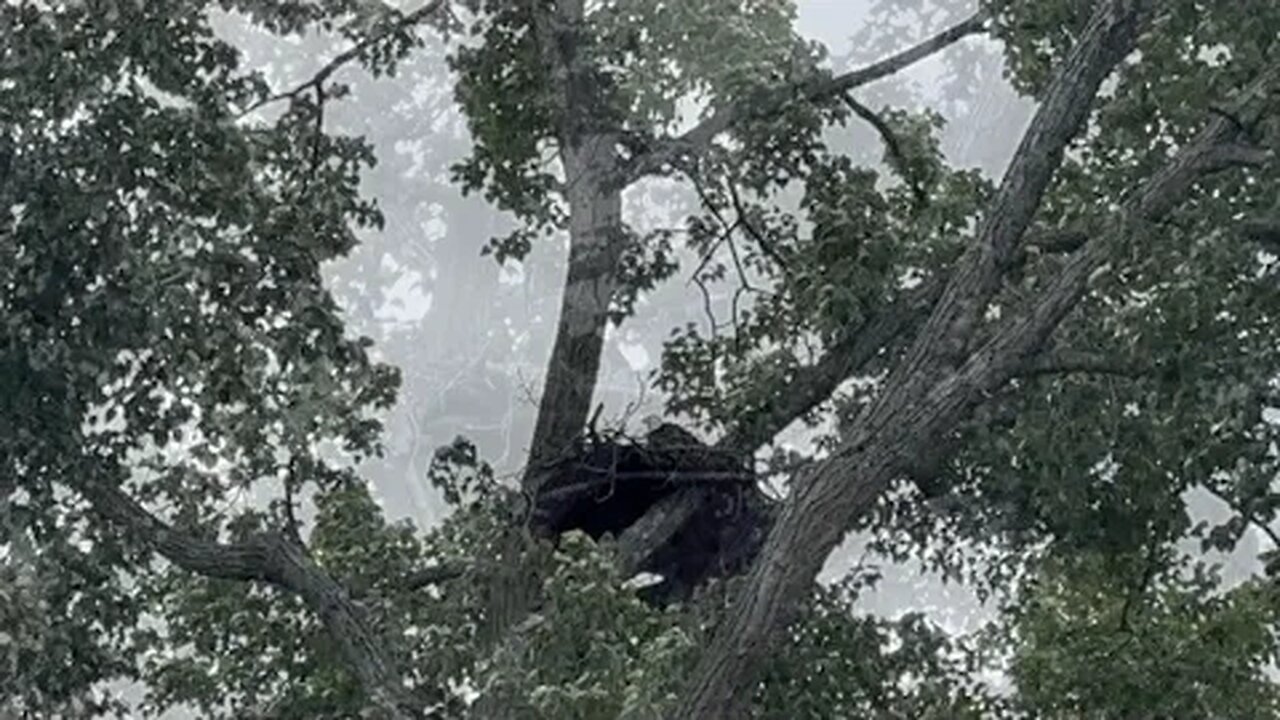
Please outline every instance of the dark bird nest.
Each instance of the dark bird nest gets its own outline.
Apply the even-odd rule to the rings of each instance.
[[[554,536],[577,529],[596,539],[609,535],[619,538],[656,504],[684,488],[697,487],[696,507],[675,532],[645,556],[636,570],[661,576],[663,581],[644,590],[645,597],[660,604],[685,598],[706,579],[731,575],[745,569],[759,549],[770,519],[769,502],[758,489],[750,458],[709,447],[681,427],[668,423],[655,428],[641,441],[619,434],[607,436],[587,434],[573,451],[550,468],[535,502],[534,523],[541,531]]]

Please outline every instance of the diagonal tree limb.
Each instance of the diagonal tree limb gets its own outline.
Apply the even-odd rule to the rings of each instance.
[[[844,444],[796,484],[742,593],[698,667],[676,718],[735,718],[772,639],[790,621],[796,605],[852,519],[867,511],[917,455],[926,455],[974,409],[1028,363],[1034,361],[1060,322],[1076,307],[1093,277],[1107,268],[1115,247],[1169,214],[1204,176],[1242,162],[1229,146],[1240,139],[1240,129],[1225,119],[1215,118],[1125,203],[1123,214],[1071,258],[1041,298],[1023,312],[1002,323],[995,335],[953,371],[930,371],[897,378],[853,428]],[[1263,112],[1280,70],[1272,69],[1237,97],[1238,115],[1253,116]],[[1099,12],[1138,12],[1142,6],[1114,0]],[[925,334],[917,343],[937,341]],[[1081,44],[1098,41],[1086,35]]]
[[[1037,362],[1051,362],[1042,359],[1040,352],[1049,336],[1083,294],[1090,278],[1107,268],[1112,249],[1165,217],[1189,196],[1196,182],[1209,175],[1227,169],[1274,161],[1275,153],[1270,151],[1244,154],[1237,152],[1241,131],[1235,123],[1223,117],[1213,117],[1199,133],[1125,202],[1123,214],[1103,235],[1090,239],[1082,249],[1070,258],[1058,276],[1029,311],[1005,323],[986,345],[968,359],[960,374],[972,373],[975,367],[990,362],[994,369],[976,379],[984,386],[1000,385],[1015,373],[1034,369]],[[1280,75],[1280,69],[1273,69],[1260,77],[1238,94],[1236,115],[1248,117],[1260,114]]]
[[[774,112],[791,97],[763,108],[742,103],[729,105],[717,110],[682,135],[657,141],[643,154],[631,160],[623,170],[619,185],[626,185],[705,152],[716,137],[751,117],[756,117]],[[811,101],[837,97],[854,89],[899,72],[907,67],[935,54],[966,37],[985,32],[986,13],[980,12],[914,46],[866,67],[845,73],[815,84],[803,90],[802,96]]]
[[[426,5],[414,11],[407,13],[385,30],[362,40],[334,57],[310,78],[291,89],[268,97],[252,105],[240,113],[244,116],[266,105],[285,99],[296,98],[311,90],[321,93],[324,85],[338,70],[359,57],[371,47],[384,40],[399,30],[424,22],[447,8],[446,0],[429,0]]]
[[[1000,260],[1010,255],[1027,228],[1068,142],[1080,127],[1103,80],[1129,52],[1152,9],[1150,0],[1113,0],[1098,4],[1084,32],[1054,78],[979,229],[977,243],[962,256],[938,303],[906,355],[890,375],[884,391],[854,425],[837,451],[796,481],[745,584],[693,674],[673,717],[683,720],[716,720],[740,717],[775,637],[787,626],[831,550],[838,544],[850,523],[872,506],[918,454],[926,454],[955,427],[997,382],[1030,357],[1079,297],[1092,266],[1076,284],[1076,274],[1064,274],[1058,296],[1033,308],[1019,325],[1001,332],[978,352],[969,353],[964,346],[1000,280]]]
[[[1042,198],[1060,164],[1065,149],[1084,124],[1100,84],[1129,54],[1139,33],[1155,11],[1152,0],[1113,0],[1098,5],[1072,52],[1064,60],[1022,138],[996,192],[985,211],[978,228],[976,240],[961,257],[947,287],[922,332],[922,338],[895,371],[903,379],[922,371],[935,372],[940,363],[953,366],[964,358],[986,308],[999,287],[1004,273],[1018,264],[1020,247]]]
[[[416,701],[404,687],[402,674],[385,650],[385,641],[374,633],[362,609],[336,580],[306,556],[302,547],[282,533],[265,533],[243,543],[223,543],[194,537],[170,526],[120,490],[94,480],[87,480],[75,484],[75,489],[87,499],[95,511],[131,532],[142,544],[182,569],[205,577],[228,580],[265,582],[298,596],[320,620],[373,704],[394,720],[424,717],[426,703]]]

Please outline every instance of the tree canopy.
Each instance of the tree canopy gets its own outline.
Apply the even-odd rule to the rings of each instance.
[[[868,17],[893,17],[905,5],[934,11],[929,28],[865,31],[877,60],[845,70],[797,30],[794,0],[434,0],[402,6],[367,1],[23,0],[0,6],[0,718],[159,716],[310,718],[1067,718],[1277,717],[1279,369],[1280,6],[1270,1],[988,0],[974,7],[878,1]],[[513,218],[513,233],[474,233],[477,262],[519,263],[534,250],[568,248],[558,320],[524,472],[504,479],[465,437],[438,450],[421,480],[443,493],[451,512],[434,527],[389,521],[360,465],[377,456],[402,372],[379,360],[372,340],[354,335],[321,270],[389,220],[360,182],[378,158],[367,138],[334,130],[326,114],[347,100],[349,73],[393,76],[429,42],[442,42],[471,145],[450,180]],[[625,326],[645,297],[678,278],[700,288],[699,320],[671,330],[653,381],[671,417],[782,483],[748,570],[702,583],[691,597],[658,606],[638,595],[635,571],[708,507],[707,479],[682,480],[617,537],[547,536],[532,511],[558,463],[598,429],[592,411],[609,326]],[[941,147],[950,114],[989,108],[863,101],[867,86],[978,43],[1000,56],[1008,83],[1036,105],[1001,177],[954,164]],[[980,632],[956,636],[917,611],[881,618],[858,604],[878,579],[874,561],[817,584],[829,554],[853,530],[877,559],[917,562],[988,597],[998,610]],[[230,20],[286,42],[324,37],[335,49],[303,83],[280,85],[216,27]],[[692,202],[677,227],[644,228],[623,198],[656,179],[675,184]],[[1225,582],[1214,563],[1256,536],[1270,544],[1251,577]],[[766,452],[781,432],[801,426],[815,452]],[[1189,505],[1198,492],[1229,509],[1224,522],[1202,522]]]

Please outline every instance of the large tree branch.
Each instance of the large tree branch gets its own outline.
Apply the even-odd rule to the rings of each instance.
[[[716,137],[752,117],[767,116],[794,99],[790,94],[773,104],[761,107],[744,103],[731,104],[718,109],[680,136],[659,141],[643,154],[631,160],[624,169],[620,184],[625,185],[644,177],[685,162],[704,153]],[[854,89],[894,74],[944,49],[968,36],[984,32],[986,19],[985,14],[980,12],[914,46],[868,66],[815,83],[803,89],[802,97],[812,102],[838,97]]]
[[[1226,169],[1273,161],[1275,153],[1266,149],[1240,153],[1242,129],[1231,119],[1215,115],[1199,133],[1131,196],[1124,204],[1124,212],[1103,234],[1090,240],[1083,249],[1071,257],[1057,277],[1030,310],[1006,322],[985,345],[970,357],[957,375],[967,376],[985,391],[1004,384],[1013,375],[1022,372],[1034,372],[1038,364],[1053,362],[1053,355],[1044,356],[1040,352],[1051,334],[1084,293],[1091,277],[1106,268],[1114,248],[1164,218],[1189,196],[1195,184],[1208,175]],[[1239,93],[1234,104],[1236,117],[1257,117],[1266,110],[1266,100],[1273,91],[1280,70],[1273,69],[1260,77]]]
[[[1067,147],[1086,120],[1102,82],[1130,52],[1142,26],[1155,9],[1151,0],[1112,0],[1097,6],[1079,41],[1062,64],[1046,92],[979,224],[976,241],[966,250],[918,341],[894,372],[901,379],[955,365],[967,355],[975,331],[1005,272],[1021,261],[1019,248]]]
[[[564,199],[569,208],[569,254],[555,336],[539,402],[526,469],[520,482],[523,493],[535,503],[552,467],[573,447],[589,421],[612,304],[620,288],[618,266],[629,238],[622,221],[621,188],[606,181],[617,176],[618,148],[615,132],[592,125],[592,115],[601,89],[579,45],[585,10],[583,0],[557,0],[550,8],[547,3],[532,3],[533,30],[550,71],[553,101],[558,105],[558,149],[564,172]],[[541,590],[539,579],[514,568],[493,578],[486,609],[485,643],[512,637],[517,646],[525,641],[518,634],[510,636],[510,630],[535,604]],[[474,710],[477,716],[497,720],[515,715],[518,711],[498,695],[484,695]],[[507,559],[520,557],[525,540],[522,530],[513,528],[503,539],[500,554]]]
[[[246,542],[230,544],[201,539],[175,529],[148,511],[118,488],[90,479],[76,484],[76,488],[102,516],[126,529],[142,544],[184,570],[207,577],[228,580],[265,582],[299,596],[320,620],[373,704],[395,720],[423,717],[426,703],[416,701],[403,685],[403,676],[386,653],[384,639],[377,636],[370,627],[362,608],[352,601],[343,587],[304,554],[302,547],[282,533],[264,533]]]
[[[675,718],[705,720],[740,717],[775,637],[786,627],[831,550],[837,545],[850,523],[874,504],[888,486],[920,453],[926,453],[952,430],[988,389],[970,359],[961,372],[951,369],[968,354],[955,341],[967,342],[975,322],[998,284],[1001,258],[1012,255],[1057,167],[1064,147],[1081,125],[1104,78],[1128,54],[1150,9],[1150,0],[1113,0],[1098,5],[1091,20],[1050,86],[980,226],[976,245],[963,256],[923,330],[868,411],[860,417],[839,449],[793,483],[793,488],[743,589],[695,671]],[[1027,355],[996,356],[1016,367]]]
[[[622,220],[621,189],[605,181],[615,174],[617,161],[616,136],[584,125],[597,99],[592,94],[599,92],[578,48],[585,10],[583,0],[556,0],[553,8],[533,9],[533,25],[544,61],[549,67],[560,120],[558,144],[565,175],[565,199],[569,206],[569,257],[555,338],[539,405],[522,489],[531,496],[537,494],[549,467],[569,451],[586,425],[596,384],[610,308],[620,286],[616,270],[627,239]]]
[[[798,480],[743,591],[699,665],[677,718],[734,718],[753,685],[756,671],[773,638],[783,629],[826,558],[852,520],[868,510],[917,455],[928,455],[973,409],[1039,356],[1050,336],[1087,290],[1090,278],[1107,267],[1115,247],[1162,218],[1187,197],[1195,183],[1209,173],[1243,163],[1257,162],[1262,156],[1243,157],[1230,148],[1241,138],[1239,126],[1217,117],[1125,203],[1123,213],[1101,234],[1072,256],[1046,291],[1030,308],[1002,323],[995,334],[953,371],[928,371],[896,378],[851,431],[847,440],[812,472]],[[1256,117],[1263,112],[1280,70],[1271,70],[1237,97],[1238,116]],[[1114,0],[1099,13],[1139,12],[1143,4]],[[1100,38],[1086,35],[1080,42],[1084,47]],[[916,343],[932,343],[937,339],[924,334]]]

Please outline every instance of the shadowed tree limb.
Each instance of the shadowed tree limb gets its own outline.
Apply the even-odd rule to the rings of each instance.
[[[402,670],[387,656],[385,639],[378,637],[371,628],[364,611],[332,576],[306,556],[303,548],[283,533],[264,533],[242,543],[224,543],[196,538],[167,524],[121,490],[90,478],[74,486],[104,518],[125,528],[146,547],[186,571],[215,579],[266,582],[299,597],[318,618],[373,704],[394,720],[426,717],[427,702],[419,701],[404,687]]]
[[[1051,375],[1081,374],[1108,375],[1135,378],[1152,374],[1156,369],[1152,364],[1138,363],[1090,352],[1062,350],[1041,355],[1017,372],[1015,376],[1028,378]]]
[[[1245,221],[1241,225],[1241,231],[1245,238],[1263,245],[1268,250],[1272,252],[1280,251],[1280,216],[1270,218],[1257,218]]]

